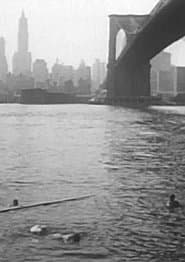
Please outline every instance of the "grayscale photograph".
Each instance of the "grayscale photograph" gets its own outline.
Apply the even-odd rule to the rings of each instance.
[[[0,262],[181,262],[185,261],[185,0],[0,0]]]

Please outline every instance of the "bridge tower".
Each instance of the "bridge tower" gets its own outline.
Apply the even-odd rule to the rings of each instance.
[[[138,91],[134,92],[135,88],[133,88],[133,85],[143,85],[143,81],[146,84],[149,89],[148,82],[141,80],[141,75],[145,74],[147,81],[149,80],[148,74],[150,74],[150,67],[149,63],[141,68],[140,67],[140,71],[135,72],[135,76],[133,76],[133,65],[122,62],[124,63],[119,64],[119,59],[127,50],[132,43],[132,42],[143,27],[144,23],[147,21],[148,15],[109,15],[109,47],[108,66],[107,81],[108,99],[112,99],[120,97],[128,97],[137,96],[138,94],[143,95],[148,95],[149,92],[140,92],[142,87],[138,87]],[[122,45],[122,50],[118,50],[119,42],[118,44],[119,39],[119,35],[121,32],[125,32],[125,42],[123,47]]]

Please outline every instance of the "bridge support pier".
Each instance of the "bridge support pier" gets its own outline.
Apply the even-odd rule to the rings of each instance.
[[[124,30],[126,39],[126,44],[125,48],[131,44],[134,38],[138,33],[142,27],[144,22],[148,17],[147,15],[109,15],[110,21],[109,27],[110,32],[109,41],[109,55],[108,62],[107,85],[108,101],[118,101],[122,98],[129,100],[132,97],[140,97],[144,96],[146,97],[150,96],[150,65],[148,61],[142,66],[138,66],[135,64],[139,64],[139,58],[134,56],[134,59],[126,59],[127,61],[123,60],[122,62],[118,63],[116,55],[117,48],[121,43],[118,37],[120,30]]]
[[[118,67],[116,66],[114,67],[109,75],[110,78],[108,80],[109,83],[108,88],[108,102],[115,103],[117,101],[121,102],[121,100],[124,102],[131,102],[131,103],[135,101],[146,100],[148,101],[150,96],[150,62],[148,62],[144,64],[139,66],[138,67],[134,65],[134,66],[124,64]]]

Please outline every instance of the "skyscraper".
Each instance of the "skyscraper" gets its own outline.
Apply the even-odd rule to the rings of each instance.
[[[74,84],[74,70],[73,66],[69,65],[59,64],[57,59],[56,63],[53,65],[52,70],[52,78],[54,82],[55,82],[57,86],[63,87],[65,82],[69,81],[70,79]]]
[[[75,78],[75,83],[77,86],[80,79],[89,81],[90,84],[91,80],[91,70],[89,66],[86,66],[85,61],[83,60],[81,60],[80,64],[76,71]]]
[[[92,87],[94,92],[99,89],[100,86],[104,81],[106,77],[106,68],[105,63],[102,62],[98,59],[96,59],[92,67]]]
[[[23,11],[22,10],[22,14],[19,20],[18,37],[18,49],[16,53],[14,54],[13,59],[13,73],[16,75],[22,74],[25,75],[30,75],[31,71],[31,54],[32,53],[28,52],[28,28],[27,19],[25,16]]]
[[[155,96],[161,94],[161,95],[165,95],[169,94],[170,95],[174,95],[175,93],[175,85],[174,87],[175,81],[175,68],[171,63],[171,54],[163,51],[164,52],[161,52],[153,58],[152,57],[151,64],[151,77],[150,81],[151,85],[151,94]]]
[[[49,77],[48,76],[47,62],[46,64],[45,60],[41,59],[36,59],[34,63],[33,64],[33,77],[35,81],[35,86],[38,87],[42,87],[42,88],[46,87],[46,83]]]
[[[8,67],[6,58],[5,53],[5,41],[3,37],[0,37],[0,81],[1,79],[4,83],[5,82],[8,71]]]
[[[75,82],[78,88],[78,94],[89,95],[91,91],[91,68],[88,66],[86,66],[85,62],[82,60],[79,66],[76,71],[75,78]]]

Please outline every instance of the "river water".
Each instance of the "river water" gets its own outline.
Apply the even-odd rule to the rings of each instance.
[[[0,261],[18,262],[23,261],[41,261],[45,262],[66,261],[143,261],[184,261],[185,253],[185,208],[171,212],[166,207],[166,203],[170,194],[175,193],[180,201],[185,204],[185,107],[158,107],[142,110],[119,107],[86,105],[7,105],[0,105],[0,208],[6,208],[14,198],[18,198],[21,205],[72,197],[76,197],[93,193],[94,197],[76,202],[70,202],[57,205],[41,207],[25,210],[0,214]],[[60,240],[53,239],[50,235],[56,232],[64,234],[70,232],[79,232],[82,238],[79,244],[65,244]],[[28,230],[35,224],[43,224],[47,226],[51,234],[41,236],[32,235]]]

